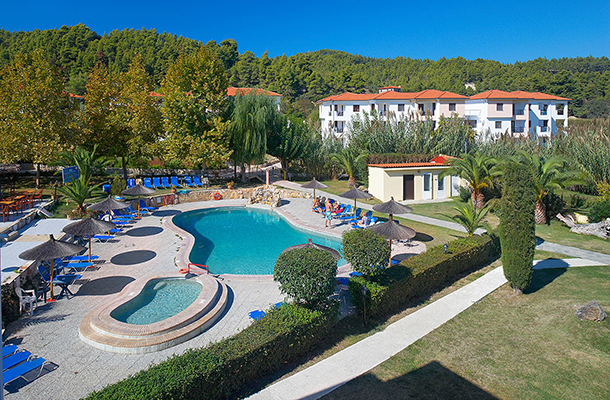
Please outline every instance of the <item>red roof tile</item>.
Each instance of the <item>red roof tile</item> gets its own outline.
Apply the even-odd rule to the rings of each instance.
[[[260,94],[270,96],[276,96],[281,97],[281,95],[277,93],[270,91],[262,89],[256,88],[240,88],[232,87],[232,86],[227,89],[227,95],[230,96],[235,96],[239,92],[240,95],[245,95],[249,94],[254,90],[256,94]]]
[[[427,162],[421,162],[419,163],[396,163],[374,164],[369,164],[367,165],[371,167],[390,168],[396,168],[419,167],[437,167],[442,166],[437,163]]]
[[[560,100],[567,101],[572,99],[537,92],[533,92],[519,91],[507,92],[499,90],[489,90],[469,97],[473,100],[480,99],[512,99],[516,100],[520,99],[529,100]]]
[[[451,92],[427,89],[419,92],[406,92],[386,91],[381,93],[369,94],[359,94],[348,92],[342,93],[342,94],[329,96],[318,101],[317,104],[328,101],[356,101],[379,100],[415,100],[456,99],[467,99],[467,97]]]

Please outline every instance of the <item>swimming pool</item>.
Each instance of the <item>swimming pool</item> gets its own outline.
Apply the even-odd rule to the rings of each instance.
[[[110,316],[115,319],[121,322],[138,325],[146,325],[161,321],[171,317],[179,313],[184,310],[194,302],[202,291],[202,285],[196,281],[192,281],[181,278],[165,278],[161,279],[155,279],[148,282],[137,296],[128,302],[121,305],[111,312]]]
[[[277,258],[286,247],[306,243],[308,238],[319,244],[338,250],[340,246],[340,240],[311,232],[297,229],[292,226],[275,212],[268,210],[246,207],[222,207],[185,212],[173,217],[173,224],[193,235],[196,241],[190,254],[190,262],[207,265],[213,274],[271,275]],[[342,265],[346,263],[342,258],[337,265]]]

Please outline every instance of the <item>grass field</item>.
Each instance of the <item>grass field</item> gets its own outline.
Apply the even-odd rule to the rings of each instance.
[[[579,321],[575,316],[576,308],[596,299],[605,310],[610,309],[610,267],[588,267],[568,269],[535,271],[531,289],[524,295],[515,295],[511,289],[504,286],[416,343],[379,366],[328,395],[324,399],[369,399],[373,398],[396,399],[412,398],[425,399],[490,399],[494,398],[519,399],[596,399],[607,398],[610,388],[607,374],[610,369],[610,323],[608,319],[601,323]]]

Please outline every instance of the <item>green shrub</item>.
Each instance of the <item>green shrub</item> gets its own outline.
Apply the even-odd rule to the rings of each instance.
[[[344,232],[342,242],[344,258],[349,262],[354,270],[370,277],[381,273],[388,263],[390,255],[390,248],[388,242],[381,236],[367,229],[355,229]]]
[[[460,186],[459,189],[459,198],[461,202],[467,202],[471,199],[472,193],[472,192],[469,188],[462,186]]]
[[[502,261],[505,275],[512,288],[518,291],[523,291],[528,287],[531,281],[535,243],[535,221],[534,212],[536,201],[536,195],[533,189],[533,180],[531,172],[523,165],[515,163],[508,163],[504,171],[504,180],[502,200],[500,206],[500,224],[499,229],[501,242]]]
[[[111,194],[114,196],[122,196],[122,191],[126,189],[126,184],[123,178],[116,174],[112,177],[111,190]]]
[[[7,324],[16,320],[20,317],[19,303],[19,299],[11,285],[7,284],[3,284],[1,288],[1,292],[2,320],[2,324],[4,328]]]
[[[566,204],[562,197],[558,195],[553,192],[549,192],[543,199],[545,205],[546,215],[547,221],[563,211],[565,210]]]
[[[386,269],[371,281],[367,281],[364,277],[356,277],[349,280],[349,287],[353,303],[361,312],[363,308],[362,286],[366,285],[368,289],[366,301],[367,316],[380,316],[389,314],[405,304],[410,299],[425,294],[437,289],[447,282],[451,281],[461,274],[476,269],[488,262],[498,254],[499,247],[495,236],[484,235],[458,239],[447,244],[449,252],[445,253],[443,246],[437,246],[403,261],[400,265]]]
[[[319,249],[312,248],[294,249],[278,256],[274,270],[274,280],[280,283],[280,291],[292,298],[294,302],[299,303],[310,308],[317,308],[321,305],[326,304],[329,297],[333,292],[336,285],[337,262],[330,253]]]
[[[599,222],[605,220],[606,218],[610,218],[610,199],[606,199],[604,200],[598,201],[592,204],[590,208],[589,215],[590,222]]]
[[[189,399],[216,399],[235,398],[238,394],[252,389],[250,384],[253,380],[279,369],[287,362],[315,348],[336,320],[336,309],[327,312],[315,311],[294,305],[283,305],[280,309],[273,308],[267,312],[267,316],[257,321],[239,333],[233,336],[199,349],[191,349],[138,373],[131,377],[90,394],[86,399],[172,399],[176,400]]]

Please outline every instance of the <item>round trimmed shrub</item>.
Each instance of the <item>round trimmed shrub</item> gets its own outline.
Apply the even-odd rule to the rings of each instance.
[[[280,291],[292,298],[295,303],[300,303],[310,308],[319,308],[327,303],[329,297],[333,292],[336,285],[335,281],[337,268],[337,262],[330,253],[319,249],[305,248],[292,250],[281,254],[278,258],[274,270],[274,280],[280,283]]]
[[[342,242],[344,258],[351,263],[353,269],[358,272],[370,277],[377,275],[387,266],[390,255],[390,250],[388,242],[381,236],[367,229],[356,229],[344,232]]]

